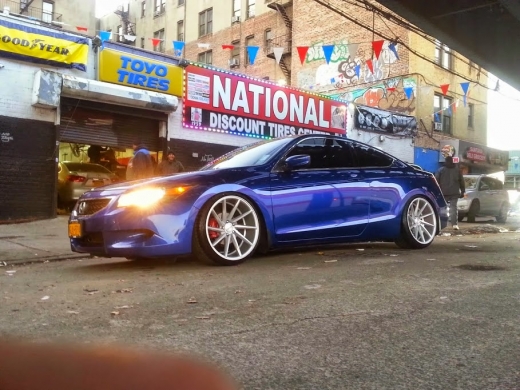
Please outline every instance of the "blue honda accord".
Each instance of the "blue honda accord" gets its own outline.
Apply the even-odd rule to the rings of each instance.
[[[368,145],[341,137],[322,135],[305,135],[258,142],[235,150],[213,161],[198,171],[96,188],[85,193],[76,204],[69,221],[69,235],[72,251],[106,257],[153,258],[191,254],[202,260],[208,260],[221,265],[237,265],[256,253],[264,253],[271,249],[319,244],[370,241],[392,241],[402,248],[418,249],[428,247],[447,222],[447,205],[432,174],[415,168],[384,152]]]

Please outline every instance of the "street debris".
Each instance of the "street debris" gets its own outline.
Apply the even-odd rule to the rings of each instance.
[[[509,230],[502,227],[495,226],[488,224],[484,225],[483,225],[472,227],[467,229],[466,232],[472,234],[493,233],[505,233],[509,232]]]
[[[319,252],[316,254],[320,255],[324,255],[324,252]]]
[[[123,288],[125,289],[121,289],[114,291],[117,293],[131,293],[133,292],[133,288]]]
[[[69,314],[73,314],[76,315],[80,313],[78,311],[74,311],[70,310],[66,312]]]
[[[208,316],[198,316],[194,318],[196,318],[197,319],[204,320],[208,320],[211,318]]]
[[[236,294],[242,293],[242,291],[240,290],[236,290],[235,293]]]
[[[112,311],[111,314],[113,316],[117,316],[121,313],[118,311]]]
[[[249,304],[250,303],[256,302],[256,300],[252,299],[248,300]]]
[[[451,233],[445,233],[447,232],[443,233],[442,232],[441,236],[446,237],[448,237],[452,235]]]
[[[6,265],[8,264],[4,261],[0,261],[0,267],[8,266]]]
[[[338,260],[325,260],[324,263],[333,263],[338,262]]]
[[[473,245],[465,245],[465,247],[472,248],[476,248],[479,246]]]
[[[400,255],[395,254],[391,254],[388,256],[393,257],[397,257]]]
[[[427,261],[436,261],[436,259],[432,258],[431,259],[427,259]]]
[[[355,249],[358,251],[363,251],[366,249],[358,248],[360,249]]]
[[[16,270],[12,270],[8,271],[5,271],[8,276],[13,276],[16,272]]]
[[[298,267],[297,270],[307,270],[311,269],[311,267]]]
[[[99,293],[99,290],[95,289],[89,289],[88,288],[84,289],[85,293],[86,291],[88,295],[93,295]]]
[[[190,304],[194,304],[198,303],[197,299],[193,297],[191,297],[186,303]]]
[[[134,307],[130,305],[124,305],[122,306],[117,306],[113,308],[117,310],[126,309],[130,309]]]
[[[313,285],[308,285],[304,286],[304,288],[310,290],[317,289],[321,288],[321,285],[319,284],[311,284]]]
[[[41,301],[45,301],[50,299],[50,296],[45,296],[41,298]]]
[[[442,300],[448,299],[448,297],[447,296],[443,296],[439,298]]]

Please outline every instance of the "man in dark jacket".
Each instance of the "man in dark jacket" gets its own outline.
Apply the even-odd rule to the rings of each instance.
[[[451,156],[447,156],[445,159],[445,165],[438,170],[435,175],[445,199],[449,204],[449,215],[452,226],[455,230],[459,230],[458,223],[458,211],[457,207],[458,199],[464,197],[465,191],[465,184],[463,176],[459,168],[455,165]]]
[[[162,161],[158,166],[157,171],[159,175],[171,175],[177,173],[184,172],[184,168],[181,162],[177,160],[173,151],[168,151],[167,159]]]
[[[152,157],[150,153],[147,149],[142,143],[141,139],[136,139],[133,143],[134,155],[131,159],[128,164],[126,176],[126,180],[136,180],[148,178],[153,177],[154,171],[154,167]]]

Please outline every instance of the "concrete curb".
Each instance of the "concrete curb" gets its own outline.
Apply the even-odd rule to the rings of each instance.
[[[5,261],[6,266],[18,265],[25,265],[37,263],[54,262],[90,258],[91,256],[87,254],[75,254],[71,253],[71,254],[54,255],[48,256],[39,256],[36,258],[14,259],[12,260],[0,260],[0,268]]]

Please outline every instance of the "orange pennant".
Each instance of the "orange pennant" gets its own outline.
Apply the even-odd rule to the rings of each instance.
[[[449,88],[450,84],[442,84],[444,85],[440,85],[441,90],[445,96],[446,95],[447,95]]]
[[[161,42],[163,40],[156,38],[152,38],[151,41],[152,39],[152,43],[154,47],[158,46]]]
[[[366,61],[366,63],[368,67],[372,74],[374,73],[373,63],[371,59],[370,59]]]

